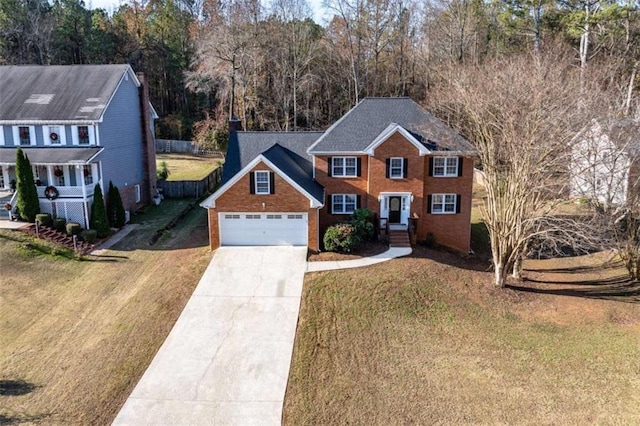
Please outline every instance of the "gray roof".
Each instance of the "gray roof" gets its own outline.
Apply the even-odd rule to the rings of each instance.
[[[222,184],[224,184],[261,154],[315,198],[319,201],[323,201],[324,188],[313,180],[313,167],[311,158],[306,151],[322,134],[321,132],[233,132],[230,137],[223,175]]]
[[[474,153],[475,149],[472,144],[454,130],[427,111],[411,99],[406,97],[395,98],[365,98],[333,125],[326,132],[311,149],[310,153],[358,153],[363,151],[390,125],[394,123],[399,125],[409,132],[430,151],[449,151]]]
[[[32,165],[39,164],[53,164],[86,163],[102,151],[103,147],[58,147],[52,148],[38,147],[32,148],[22,148],[23,152],[27,155]],[[13,147],[0,147],[0,164],[15,164],[17,148]]]
[[[132,73],[130,66],[126,65],[82,65],[60,66],[0,66],[0,124],[4,122],[31,122],[96,121],[100,119],[104,111],[124,74],[128,72]]]

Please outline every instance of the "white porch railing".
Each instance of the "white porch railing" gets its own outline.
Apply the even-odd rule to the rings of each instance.
[[[59,198],[83,198],[83,190],[82,186],[55,186],[59,193]],[[85,185],[86,196],[88,197],[93,195],[95,183],[89,185]],[[39,199],[40,198],[45,198],[45,192],[46,186],[36,186]]]

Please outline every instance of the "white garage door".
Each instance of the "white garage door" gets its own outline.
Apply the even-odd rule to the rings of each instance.
[[[307,213],[219,213],[219,220],[221,245],[235,245],[239,246],[248,245],[307,245],[308,225]]]

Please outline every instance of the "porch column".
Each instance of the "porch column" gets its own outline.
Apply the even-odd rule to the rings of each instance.
[[[5,189],[10,189],[10,188],[9,167],[5,165],[2,165],[2,173],[4,182],[3,187]]]
[[[49,186],[56,186],[55,184],[53,170],[53,166],[49,165],[46,166],[47,170],[47,181]]]
[[[63,171],[64,181],[64,186],[70,186],[71,181],[70,180],[70,173],[69,166],[67,165],[63,165],[62,167]]]
[[[76,175],[81,177],[80,183],[81,182],[83,201],[83,209],[85,221],[85,229],[89,229],[89,220],[88,211],[87,198],[86,187],[84,183],[83,169],[80,165],[76,165]]]

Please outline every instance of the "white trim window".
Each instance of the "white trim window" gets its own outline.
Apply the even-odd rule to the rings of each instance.
[[[457,194],[431,194],[431,214],[455,214],[457,209]]]
[[[43,126],[43,138],[45,145],[66,145],[66,138],[64,126],[51,125],[53,126]]]
[[[266,195],[270,194],[270,171],[255,171],[255,194]]]
[[[356,210],[357,206],[357,194],[332,194],[332,214],[352,214]]]
[[[458,176],[458,157],[433,157],[433,176],[440,177],[453,177]]]
[[[357,157],[332,157],[332,163],[331,168],[333,177],[357,177]]]
[[[36,144],[35,126],[14,126],[13,129],[14,145],[19,146],[32,146]]]
[[[4,130],[3,126],[0,125],[0,146],[4,146],[5,144]]]
[[[392,157],[390,160],[389,177],[392,179],[400,179],[404,177],[404,158],[396,157]]]
[[[81,125],[71,127],[73,145],[81,145],[85,146],[90,145],[95,145],[95,137],[94,126]]]

